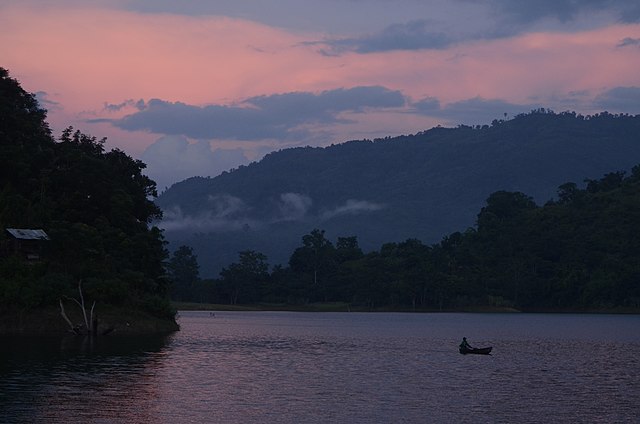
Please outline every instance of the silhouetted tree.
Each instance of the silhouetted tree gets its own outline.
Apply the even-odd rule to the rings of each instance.
[[[325,300],[327,296],[326,285],[332,275],[335,271],[335,249],[332,243],[324,236],[325,230],[314,229],[311,233],[302,237],[303,246],[295,250],[291,256],[289,264],[293,272],[297,274],[301,279],[311,285],[312,300]]]
[[[268,280],[268,268],[267,257],[261,253],[250,250],[239,252],[239,263],[233,263],[221,271],[221,276],[220,283],[224,292],[228,295],[229,303],[233,304],[242,303],[250,303],[258,301],[262,287]]]
[[[167,265],[168,276],[172,284],[171,291],[171,295],[174,300],[178,300],[185,301],[194,300],[196,285],[200,279],[199,274],[199,266],[197,261],[197,257],[194,253],[192,248],[188,246],[182,245],[173,253]]]

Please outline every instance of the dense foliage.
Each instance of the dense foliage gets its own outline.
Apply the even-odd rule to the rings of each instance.
[[[156,202],[164,211],[168,224],[165,236],[171,246],[190,245],[198,255],[203,276],[216,277],[221,268],[235,260],[238,251],[250,249],[265,253],[273,264],[286,264],[291,253],[298,246],[301,236],[314,228],[322,228],[332,241],[345,234],[357,236],[360,246],[366,251],[377,249],[384,243],[417,238],[431,245],[454,231],[474,225],[477,212],[491,193],[501,190],[526,193],[539,204],[555,196],[557,187],[567,181],[580,181],[586,176],[597,177],[613,170],[629,170],[640,161],[640,116],[616,115],[604,112],[588,116],[567,112],[556,113],[541,109],[482,126],[437,127],[411,135],[347,142],[323,148],[301,147],[271,153],[258,162],[212,178],[192,178],[175,185],[160,195]]]
[[[34,308],[53,304],[63,296],[76,296],[78,283],[82,280],[86,298],[100,303],[142,308],[166,318],[174,315],[168,301],[169,290],[176,300],[237,304],[257,303],[306,304],[313,302],[343,302],[361,308],[448,309],[484,305],[536,310],[640,308],[640,166],[633,167],[629,175],[622,171],[609,173],[599,180],[587,180],[584,189],[572,182],[560,185],[556,198],[539,207],[534,198],[519,190],[494,190],[480,211],[474,227],[447,235],[439,243],[426,244],[416,238],[389,242],[365,253],[359,244],[359,236],[337,237],[334,244],[324,230],[315,229],[302,237],[302,244],[288,252],[288,265],[269,268],[267,255],[245,246],[237,261],[223,267],[217,279],[201,279],[196,249],[184,245],[175,251],[168,264],[162,233],[151,224],[163,216],[151,199],[156,196],[155,183],[142,174],[145,165],[119,150],[104,151],[104,141],[69,128],[55,141],[36,99],[0,67],[0,307]],[[434,204],[451,203],[452,197],[479,196],[470,182],[480,180],[512,181],[507,177],[465,166],[479,158],[500,167],[531,172],[534,155],[553,145],[559,167],[554,168],[547,157],[539,165],[551,170],[568,165],[565,158],[601,160],[593,154],[610,148],[612,158],[635,159],[640,117],[601,114],[591,117],[535,111],[527,115],[481,127],[439,128],[395,141],[354,142],[325,149],[295,149],[270,155],[259,163],[198,185],[187,184],[194,205],[201,197],[217,200],[219,224],[236,226],[240,230],[229,234],[240,243],[246,243],[262,222],[275,223],[262,236],[268,244],[287,248],[283,240],[303,227],[320,222],[349,234],[374,227],[381,238],[395,231],[394,222],[410,223],[399,234],[412,231],[417,238],[424,228],[434,226]],[[43,241],[38,261],[28,261],[13,245],[6,228],[45,229],[51,240]],[[440,146],[458,161],[452,169],[464,169],[469,185],[442,172],[432,146]],[[251,210],[261,210],[262,216],[242,216]],[[549,173],[534,173],[532,178],[549,179]],[[440,193],[424,191],[425,187],[439,187]],[[526,138],[536,137],[537,143],[526,143]],[[416,175],[410,169],[426,171]]]
[[[617,308],[639,309],[640,303],[640,166],[636,166],[626,178],[624,172],[609,173],[599,180],[587,180],[585,189],[580,189],[573,182],[560,185],[557,199],[538,207],[531,197],[519,192],[498,191],[491,195],[477,217],[477,225],[464,232],[453,233],[436,244],[426,245],[416,239],[384,244],[379,250],[364,254],[354,237],[339,238],[335,246],[317,229],[302,238],[302,245],[291,254],[288,268],[275,267],[270,274],[266,272],[264,255],[253,252],[241,252],[241,261],[225,268],[219,279],[193,282],[195,290],[193,300],[221,303],[249,303],[262,302],[296,304],[315,302],[345,302],[355,307],[373,308],[392,307],[407,309],[453,309],[473,306],[510,307],[526,310],[607,310]],[[255,266],[256,261],[246,261],[247,257],[258,258],[259,267]]]
[[[0,68],[0,251],[0,305],[29,308],[51,305],[64,295],[77,296],[78,281],[82,281],[85,297],[103,304],[127,305],[145,309],[160,316],[173,316],[167,297],[168,285],[163,265],[167,255],[161,232],[148,224],[162,216],[161,210],[149,199],[157,195],[155,183],[141,173],[146,166],[119,150],[104,151],[104,141],[69,128],[64,131],[58,141],[54,139],[45,120],[46,112],[40,108],[34,96],[21,88],[5,69]],[[51,240],[41,242],[40,261],[29,262],[11,247],[12,241],[6,228],[44,229]]]

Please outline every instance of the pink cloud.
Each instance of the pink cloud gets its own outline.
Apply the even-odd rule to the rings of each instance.
[[[55,128],[70,124],[78,125],[90,117],[121,117],[127,110],[103,111],[105,102],[117,104],[129,99],[159,99],[196,105],[236,103],[253,96],[300,91],[315,92],[345,87],[378,85],[401,91],[414,100],[435,97],[444,105],[473,98],[502,99],[512,103],[530,103],[532,96],[553,109],[553,99],[574,91],[588,92],[592,98],[607,88],[639,85],[640,55],[637,50],[617,47],[622,40],[639,32],[640,25],[618,25],[576,33],[536,33],[498,40],[482,40],[460,44],[441,50],[398,51],[363,55],[352,53],[332,57],[319,54],[314,46],[304,42],[322,39],[322,34],[289,32],[244,20],[212,16],[193,17],[164,14],[148,14],[84,7],[66,9],[25,7],[18,5],[4,7],[0,16],[0,66],[8,67],[29,91],[44,91],[62,107],[49,113]],[[377,131],[380,136],[406,133],[440,123],[438,119],[414,115],[386,115],[378,111],[376,115],[356,114],[348,117],[356,122],[328,128],[334,135],[331,141],[336,142]],[[106,135],[119,147],[138,154],[158,136],[140,133],[130,134],[104,123],[91,126],[90,131],[99,136]]]
[[[108,10],[83,9],[71,10],[47,10],[43,13],[21,8],[6,9],[1,17],[3,38],[7,40],[2,51],[4,60],[36,76],[46,84],[51,83],[74,93],[74,97],[105,100],[135,97],[160,97],[170,100],[185,100],[202,102],[252,94],[244,87],[265,85],[258,76],[265,71],[265,77],[271,76],[273,67],[280,68],[292,60],[297,50],[289,48],[298,40],[290,34],[246,21],[212,17],[204,18],[164,15],[146,15]],[[283,48],[288,48],[287,58],[280,58]],[[270,80],[268,86],[272,88],[276,80]]]
[[[454,48],[459,57],[454,65],[443,69],[448,75],[438,74],[438,81],[444,89],[437,89],[431,92],[437,97],[461,100],[476,95],[487,98],[502,98],[514,102],[525,102],[534,95],[550,102],[555,95],[565,95],[571,91],[588,90],[594,94],[607,87],[640,84],[636,70],[640,64],[640,55],[623,51],[615,46],[628,32],[637,31],[640,27],[619,25],[592,31],[571,34],[557,33],[533,33],[514,38],[466,45]]]

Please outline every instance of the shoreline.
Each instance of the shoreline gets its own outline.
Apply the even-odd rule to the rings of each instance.
[[[179,311],[199,311],[252,312],[280,311],[295,312],[362,312],[381,313],[390,312],[413,313],[502,313],[507,314],[514,313],[551,314],[616,314],[620,315],[631,314],[640,314],[640,308],[574,309],[567,308],[561,309],[531,309],[519,310],[514,308],[504,307],[474,306],[453,309],[401,308],[384,307],[380,308],[371,308],[354,306],[341,302],[315,303],[304,305],[264,304],[234,305],[187,302],[172,302],[173,307]]]
[[[179,326],[175,320],[156,317],[144,311],[128,308],[101,305],[96,307],[93,315],[98,321],[98,329],[96,337],[125,336],[134,336],[170,333],[179,330]],[[86,333],[74,334],[62,317],[59,308],[49,307],[30,310],[22,310],[18,309],[4,310],[0,313],[0,335],[4,336],[15,335],[56,336],[86,336]],[[66,312],[70,320],[75,324],[84,324],[84,318],[78,308],[68,308]]]
[[[636,315],[640,314],[640,309],[632,308],[584,309],[535,309],[520,310],[504,307],[491,307],[481,306],[442,310],[432,309],[394,308],[389,307],[377,308],[356,307],[343,302],[316,303],[303,305],[267,304],[233,305],[184,302],[171,302],[176,311],[255,312],[347,312],[370,313],[464,313],[487,314],[589,314]],[[175,319],[159,318],[139,310],[104,305],[95,310],[99,324],[97,337],[138,336],[168,334],[180,330],[177,314]],[[5,310],[0,313],[0,336],[86,336],[87,334],[74,334],[62,317],[58,308],[49,307],[32,310]],[[78,310],[66,311],[73,323],[83,323],[83,317]]]

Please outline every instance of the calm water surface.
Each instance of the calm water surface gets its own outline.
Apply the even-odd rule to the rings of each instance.
[[[497,314],[394,314],[254,312],[180,312],[181,331],[168,337],[124,339],[104,337],[94,341],[74,337],[52,340],[0,339],[0,423],[487,423],[640,423],[640,316]],[[475,345],[493,345],[492,356],[458,354],[457,345],[464,335]]]

